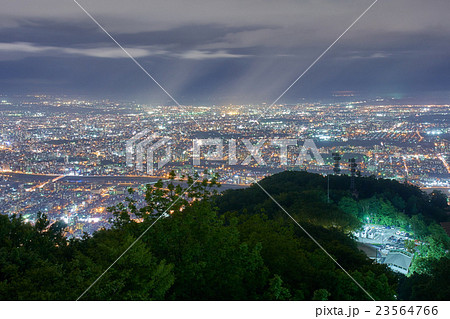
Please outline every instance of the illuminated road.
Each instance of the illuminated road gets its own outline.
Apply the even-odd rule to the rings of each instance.
[[[89,176],[60,175],[50,174],[31,174],[22,172],[0,171],[0,175],[2,175],[6,178],[11,180],[20,181],[29,180],[41,183],[28,191],[32,191],[43,187],[51,182],[63,181],[72,182],[90,182],[102,184],[115,184],[119,183],[140,184],[145,184],[154,183],[161,179],[166,180],[168,179],[158,176],[150,176],[128,175],[111,175]],[[231,189],[237,189],[249,187],[251,185],[231,184],[221,184],[220,189],[224,190]],[[175,180],[174,183],[183,183],[185,181]]]
[[[447,170],[448,173],[450,173],[450,167],[448,163],[447,163],[445,159],[442,155],[443,154],[438,154],[438,157],[441,161]]]

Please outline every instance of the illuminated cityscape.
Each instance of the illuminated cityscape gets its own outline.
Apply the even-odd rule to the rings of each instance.
[[[22,317],[49,317],[49,306],[21,307],[11,301],[95,301],[88,307],[82,302],[69,311],[66,303],[51,304],[52,310],[70,318],[83,316],[115,318],[139,314],[172,318],[250,317],[347,318],[401,317],[450,318],[450,91],[450,2],[410,0],[382,1],[229,0],[225,1],[139,0],[117,1],[112,0],[6,1],[0,11],[0,301],[6,301],[4,313]],[[173,308],[164,301],[184,301]]]
[[[0,118],[1,200],[1,210],[8,214],[22,214],[27,220],[34,221],[37,212],[47,212],[51,218],[64,220],[70,227],[70,234],[79,236],[107,226],[110,215],[106,208],[125,198],[129,187],[142,188],[142,184],[164,178],[173,169],[179,175],[212,170],[219,174],[221,183],[226,187],[244,187],[266,176],[285,170],[303,170],[325,174],[332,174],[332,152],[342,153],[342,174],[349,174],[348,160],[355,157],[359,173],[364,176],[372,175],[410,183],[424,188],[449,190],[450,184],[449,152],[450,132],[448,124],[450,105],[405,105],[393,100],[384,99],[330,103],[311,102],[294,105],[276,105],[267,111],[266,105],[187,106],[156,106],[110,101],[90,101],[48,96],[29,96],[9,99],[6,95],[1,101]],[[153,172],[154,176],[148,176],[146,170],[140,171],[126,165],[126,141],[144,129],[157,136],[171,136],[172,160],[162,168]],[[222,138],[226,146],[223,159],[208,160],[208,147],[201,149],[200,165],[193,165],[193,139]],[[297,159],[300,147],[308,138],[313,140],[324,160],[323,166],[312,156],[298,165]],[[249,139],[254,143],[265,140],[260,150],[264,166],[252,159],[247,165],[241,165],[250,152],[240,140]],[[291,145],[287,150],[287,162],[281,163],[279,147],[272,142],[278,139],[298,139],[298,147]],[[231,138],[236,140],[236,164],[230,166],[226,149]]]

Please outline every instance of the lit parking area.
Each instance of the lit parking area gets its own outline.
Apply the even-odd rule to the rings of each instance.
[[[413,235],[398,228],[389,226],[378,225],[370,224],[366,224],[361,231],[354,233],[357,241],[361,243],[374,245],[379,249],[381,253],[385,255],[391,250],[406,250],[405,246],[405,242],[409,240],[414,240]]]

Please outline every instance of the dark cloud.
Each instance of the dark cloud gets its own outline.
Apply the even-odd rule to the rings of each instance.
[[[271,102],[331,43],[336,39],[361,12],[370,5],[371,1],[347,0],[282,1],[254,0],[205,1],[159,0],[152,1],[80,0],[81,4],[94,16],[182,103]],[[3,92],[45,92],[138,98],[146,102],[169,102],[156,86],[72,1],[44,0],[38,1],[24,0],[10,2],[2,7],[0,18],[0,81]],[[326,96],[336,90],[354,90],[365,94],[400,93],[447,91],[450,83],[448,62],[450,55],[450,22],[447,17],[450,7],[448,0],[402,0],[384,1],[380,0],[323,58],[282,100],[292,102],[308,96]]]

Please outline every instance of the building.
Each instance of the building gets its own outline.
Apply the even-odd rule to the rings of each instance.
[[[408,273],[408,270],[412,261],[412,254],[409,253],[405,251],[396,250],[392,250],[380,261],[384,264],[385,264],[395,272],[401,273],[405,275]]]

